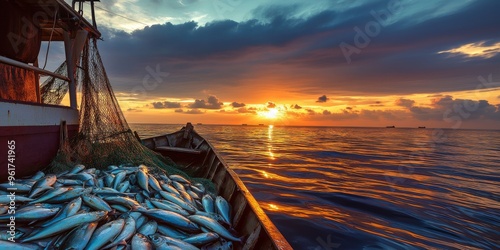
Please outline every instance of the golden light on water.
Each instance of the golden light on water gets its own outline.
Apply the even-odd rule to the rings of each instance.
[[[279,207],[277,205],[273,204],[269,204],[269,209],[274,211],[278,211],[279,209]]]
[[[273,152],[273,130],[274,126],[273,125],[269,125],[268,130],[268,144],[267,146],[269,157],[271,160],[275,160],[275,156]]]
[[[266,178],[270,178],[269,174],[265,171],[262,171],[262,175]]]

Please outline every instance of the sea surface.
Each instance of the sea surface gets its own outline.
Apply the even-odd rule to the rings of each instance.
[[[240,177],[281,232],[295,249],[500,249],[500,131],[462,130],[312,127],[246,126],[195,125],[195,130],[211,142]],[[180,129],[183,125],[160,125],[130,124],[143,138],[172,132]]]

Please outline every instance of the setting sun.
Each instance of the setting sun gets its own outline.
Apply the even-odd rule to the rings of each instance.
[[[274,119],[278,118],[279,114],[280,116],[279,110],[275,109],[276,108],[272,108],[266,111],[260,112],[259,114],[264,117],[270,119]]]

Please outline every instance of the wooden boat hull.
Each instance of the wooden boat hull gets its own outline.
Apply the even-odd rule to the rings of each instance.
[[[59,106],[27,103],[8,101],[0,101],[0,144],[2,148],[0,151],[0,181],[5,181],[8,177],[8,170],[14,170],[15,179],[31,175],[45,167],[50,163],[57,153],[60,143],[61,127],[61,123],[66,123],[68,137],[70,138],[78,133],[78,110]],[[9,152],[8,146],[14,144],[13,150]]]
[[[188,123],[188,125],[179,131],[173,133],[141,140],[145,146],[165,156],[169,157],[180,166],[182,166],[184,171],[194,177],[206,178],[214,182],[219,195],[225,198],[232,206],[233,226],[236,231],[247,237],[244,245],[236,248],[247,249],[293,249],[262,209],[258,203],[234,171],[229,168],[227,164],[220,155],[210,143],[193,130],[192,124]]]

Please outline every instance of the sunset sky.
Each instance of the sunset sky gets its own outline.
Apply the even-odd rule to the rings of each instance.
[[[254,124],[352,126],[375,126],[465,128],[500,128],[500,19],[498,15],[500,1],[443,0],[428,1],[406,0],[358,1],[348,0],[255,0],[251,1],[237,0],[107,0],[96,3],[98,29],[104,34],[98,46],[109,77],[128,123],[177,123]],[[51,53],[57,54],[58,46]]]

